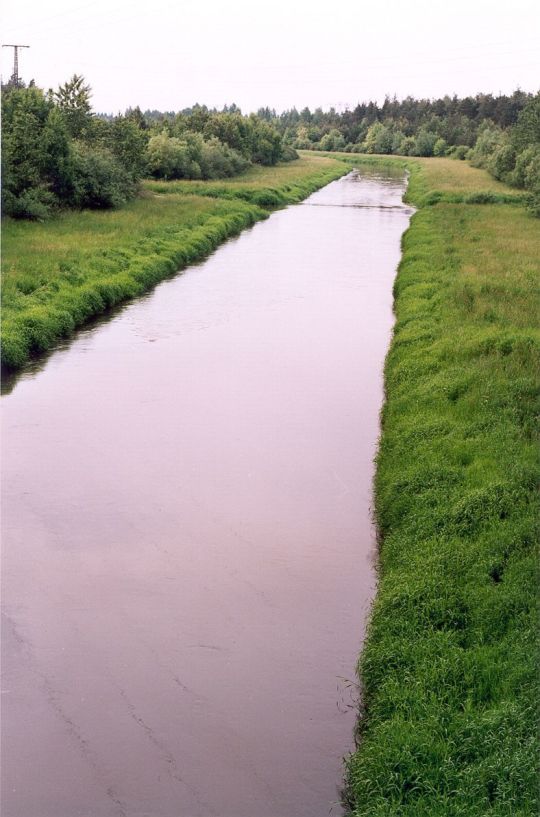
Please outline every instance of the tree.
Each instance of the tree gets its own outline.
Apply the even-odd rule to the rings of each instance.
[[[516,152],[519,153],[531,145],[540,144],[540,92],[537,95],[529,100],[518,116],[517,122],[513,129],[511,138],[513,146]]]
[[[3,181],[2,198],[3,212],[12,216],[41,219],[45,218],[53,206],[58,203],[57,195],[70,187],[69,142],[63,122],[56,115],[51,101],[37,88],[18,88],[5,89],[2,98],[3,127],[2,132],[2,171]]]
[[[127,117],[117,116],[109,126],[106,141],[106,145],[135,180],[143,175],[145,168],[145,152],[148,140],[147,132],[139,127],[138,123]]]
[[[367,153],[376,154],[389,154],[392,152],[393,136],[391,129],[379,122],[374,122],[368,129],[365,140],[365,148]]]
[[[91,87],[85,84],[84,77],[74,74],[72,78],[53,93],[53,99],[64,115],[69,134],[74,138],[84,138],[86,132],[91,127],[92,115],[90,100],[91,96]]]

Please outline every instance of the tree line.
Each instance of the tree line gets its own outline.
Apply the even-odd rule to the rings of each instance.
[[[294,109],[279,114],[268,108],[259,109],[258,116],[274,126],[282,135],[284,143],[296,149],[428,157],[433,156],[469,159],[473,165],[486,168],[493,176],[511,185],[529,191],[530,205],[535,212],[540,213],[540,94],[532,95],[519,90],[510,95],[481,94],[460,99],[456,96],[432,100],[408,98],[401,101],[387,97],[382,105],[372,102],[359,104],[354,109],[338,113],[333,109],[326,112],[319,108],[312,112],[306,107],[300,112]]]
[[[136,195],[141,177],[148,176],[160,179],[218,179],[236,175],[254,164],[270,165],[297,157],[296,149],[413,156],[447,156],[469,160],[505,182],[529,191],[531,207],[540,213],[540,96],[517,91],[510,95],[481,94],[470,98],[446,97],[434,100],[386,98],[382,105],[372,102],[358,104],[352,111],[289,110],[279,114],[267,107],[247,116],[234,104],[219,111],[198,105],[177,112],[143,111],[136,107],[116,116],[93,113],[90,88],[77,74],[55,91],[45,92],[32,83],[27,87],[2,87],[2,138],[3,212],[14,217],[43,218],[59,207],[118,207]]]
[[[148,176],[165,179],[219,179],[238,174],[254,163],[272,165],[279,161],[296,158],[296,151],[284,144],[282,136],[272,124],[256,115],[244,116],[235,108],[220,112],[203,111],[146,117],[137,107],[115,117],[95,115],[91,105],[91,90],[82,77],[75,75],[57,90],[45,92],[32,83],[27,87],[3,86],[2,91],[2,213],[17,218],[43,219],[59,208],[112,208],[120,206],[136,195],[141,178]]]

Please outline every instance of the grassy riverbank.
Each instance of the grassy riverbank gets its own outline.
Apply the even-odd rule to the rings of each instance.
[[[239,199],[264,207],[276,207],[300,201],[311,193],[343,174],[343,164],[339,165],[335,157],[319,155],[306,151],[301,154],[300,160],[273,167],[254,166],[239,176],[229,179],[217,181],[145,181],[145,189],[158,194],[172,193],[183,194],[192,194],[229,199]]]
[[[538,281],[540,250],[540,222],[516,204],[457,204],[427,196],[439,190],[451,199],[488,191],[505,197],[508,191],[483,172],[450,160],[410,160],[411,183],[408,198],[421,206],[403,240],[403,254],[395,286],[396,327],[385,369],[386,396],[375,486],[376,515],[380,538],[379,586],[367,639],[359,666],[363,690],[363,710],[359,725],[359,750],[348,759],[346,794],[351,814],[364,817],[531,817],[537,813],[536,738],[537,734],[536,677],[538,666],[536,606],[539,467],[535,420],[538,412]]]
[[[185,182],[165,184],[149,182],[143,196],[116,211],[86,211],[65,213],[42,223],[5,220],[3,228],[2,365],[11,369],[18,369],[31,357],[52,348],[60,339],[68,336],[90,319],[118,304],[145,292],[161,280],[208,254],[229,237],[267,215],[270,208],[298,200],[344,173],[344,165],[333,159],[314,156],[271,168],[255,167],[242,176],[220,183]]]

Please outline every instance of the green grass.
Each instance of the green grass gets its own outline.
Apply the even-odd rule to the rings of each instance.
[[[351,813],[357,817],[528,817],[538,814],[536,753],[538,648],[537,639],[538,442],[536,421],[538,410],[540,224],[519,207],[443,203],[419,210],[403,240],[403,255],[395,285],[396,326],[385,368],[386,395],[375,483],[376,517],[380,540],[379,585],[359,669],[363,692],[357,751],[348,759],[345,796]],[[418,166],[415,195],[424,188],[469,193],[486,180],[464,164],[423,161]]]
[[[345,172],[342,163],[322,157],[311,157],[273,168],[253,168],[246,174],[219,184],[191,182],[165,184],[149,183],[143,196],[118,211],[89,211],[65,213],[45,223],[5,220],[3,227],[2,366],[13,370],[21,367],[31,357],[51,349],[61,339],[68,336],[90,319],[105,313],[117,304],[142,294],[161,280],[211,252],[223,241],[268,214],[268,209],[298,200]]]
[[[240,199],[264,207],[277,207],[290,203],[298,202],[325,184],[341,176],[345,171],[342,162],[332,157],[304,152],[299,160],[271,167],[253,166],[240,176],[218,181],[145,181],[145,188],[157,194],[192,194],[231,199]]]
[[[486,170],[472,167],[469,163],[448,158],[425,158],[342,153],[325,153],[320,155],[335,157],[351,168],[360,168],[364,166],[388,169],[394,168],[407,169],[410,174],[409,184],[405,200],[417,206],[433,205],[442,202],[476,204],[524,204],[528,196],[494,179]]]

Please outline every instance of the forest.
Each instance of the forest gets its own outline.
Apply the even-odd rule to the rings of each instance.
[[[142,111],[136,106],[116,116],[92,112],[91,91],[83,77],[75,75],[55,91],[44,92],[32,82],[28,87],[4,87],[2,97],[3,132],[2,137],[3,213],[16,218],[42,219],[58,208],[115,208],[137,195],[140,180],[145,177],[165,180],[188,179],[195,180],[222,179],[240,174],[253,165],[272,165],[297,158],[297,150],[428,157],[433,156],[470,160],[473,166],[485,168],[497,179],[528,193],[530,210],[540,215],[540,96],[517,91],[510,95],[480,94],[474,97],[427,100],[385,98],[384,104],[364,103],[342,113],[293,109],[279,114],[268,108],[260,108],[256,114],[244,115],[235,104],[218,110],[199,105],[177,112]]]
[[[148,119],[136,108],[114,117],[95,115],[91,106],[91,90],[82,77],[75,75],[56,91],[45,92],[32,83],[27,87],[4,86],[2,96],[2,170],[3,182],[2,205],[3,213],[16,218],[43,219],[59,208],[113,208],[123,205],[137,194],[140,180],[146,176],[162,179],[221,179],[239,174],[253,164],[274,165],[279,161],[296,158],[296,152],[284,145],[282,137],[274,126],[256,115],[245,116],[236,111]]]
[[[511,95],[480,94],[462,99],[447,96],[434,100],[407,98],[401,101],[387,97],[382,105],[372,102],[357,105],[354,110],[342,112],[303,109],[300,113],[295,109],[278,114],[267,108],[260,109],[257,114],[278,129],[285,143],[297,149],[424,157],[436,156],[470,160],[473,166],[485,168],[497,179],[514,187],[530,191],[530,205],[536,214],[540,214],[540,94],[533,95],[517,90]]]

